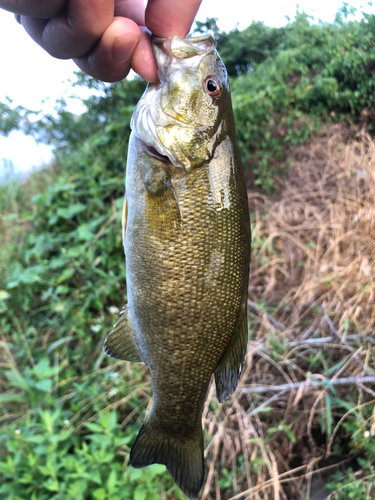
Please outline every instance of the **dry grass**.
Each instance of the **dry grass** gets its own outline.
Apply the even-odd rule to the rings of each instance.
[[[288,500],[314,498],[317,475],[332,471],[341,457],[326,460],[338,442],[342,447],[341,460],[345,468],[349,462],[345,454],[345,434],[342,424],[353,417],[360,422],[362,432],[368,430],[374,435],[374,414],[369,419],[367,409],[375,406],[375,339],[374,335],[375,309],[374,257],[375,253],[375,143],[363,131],[349,141],[345,131],[338,126],[331,126],[318,139],[293,151],[294,167],[285,183],[280,180],[281,190],[278,198],[268,198],[256,193],[249,194],[254,213],[253,222],[253,252],[249,291],[251,341],[246,368],[238,391],[228,402],[220,407],[211,402],[215,390],[211,387],[204,414],[204,421],[207,434],[206,462],[209,470],[201,500],[245,499],[260,500]],[[224,486],[225,468],[233,474],[233,485]],[[275,385],[284,387],[276,391]]]

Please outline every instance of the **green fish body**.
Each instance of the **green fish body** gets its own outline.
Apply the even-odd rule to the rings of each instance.
[[[160,82],[150,84],[134,111],[128,157],[123,224],[126,262],[128,303],[104,345],[105,353],[116,358],[147,363],[151,373],[153,394],[152,406],[129,455],[132,466],[141,467],[156,463],[165,464],[175,482],[190,499],[196,498],[203,483],[204,472],[201,416],[209,382],[214,372],[219,402],[225,401],[235,390],[243,366],[247,342],[247,299],[250,251],[250,227],[247,198],[242,165],[236,141],[232,108],[226,70],[216,51],[211,37],[203,36],[196,38],[154,39],[153,44],[159,67]]]

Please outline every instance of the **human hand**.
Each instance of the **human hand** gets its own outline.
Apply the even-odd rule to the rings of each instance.
[[[147,81],[154,81],[158,80],[156,62],[153,55],[148,30],[158,37],[175,36],[185,37],[189,30],[202,0],[149,0],[146,9],[142,0],[0,0],[0,8],[10,11],[20,16],[20,22],[30,36],[50,54],[56,58],[67,59],[72,58],[81,70],[98,79],[110,82],[118,81],[126,77],[131,68]]]

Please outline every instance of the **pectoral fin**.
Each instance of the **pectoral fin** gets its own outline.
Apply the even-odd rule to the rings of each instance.
[[[129,316],[127,307],[126,305],[120,314],[120,318],[114,326],[112,331],[106,337],[103,347],[104,352],[109,356],[118,359],[135,362],[142,362],[144,361],[141,354]]]
[[[239,380],[242,369],[244,364],[244,360],[247,350],[248,331],[247,324],[247,316],[246,309],[245,307],[238,324],[238,326],[233,334],[229,344],[220,361],[214,373],[215,377],[216,391],[219,402],[225,402],[235,390]]]

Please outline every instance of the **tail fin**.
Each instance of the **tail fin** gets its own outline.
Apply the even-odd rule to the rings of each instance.
[[[158,429],[157,425],[153,425],[152,414],[149,415],[139,432],[130,454],[130,462],[133,467],[139,468],[156,463],[164,464],[175,482],[182,492],[192,500],[196,499],[203,484],[204,472],[203,441],[203,434],[200,425],[193,437],[185,438],[181,438],[169,437],[164,433]]]

